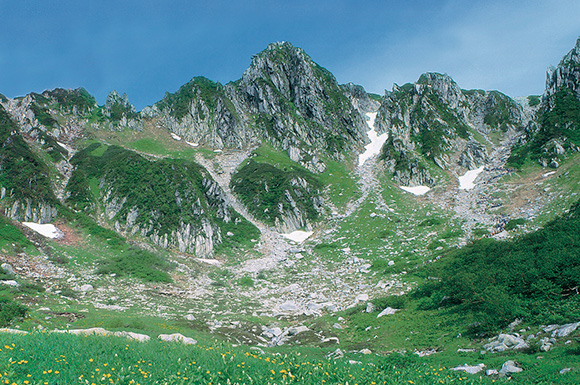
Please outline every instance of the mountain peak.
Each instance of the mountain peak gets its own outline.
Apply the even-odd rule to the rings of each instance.
[[[580,37],[576,42],[575,46],[564,56],[556,68],[552,67],[549,67],[547,72],[546,89],[546,96],[549,98],[562,88],[567,88],[574,92],[577,98],[580,99]]]

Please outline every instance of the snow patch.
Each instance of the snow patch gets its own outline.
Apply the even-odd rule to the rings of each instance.
[[[281,234],[283,237],[289,239],[298,243],[302,243],[314,233],[312,231],[306,232],[308,231],[302,231],[298,230],[291,233]]]
[[[174,133],[170,133],[172,138],[178,141],[180,141],[182,138],[176,134]]]
[[[200,262],[205,263],[216,266],[220,266],[221,264],[221,262],[219,260],[215,259],[208,259],[200,258],[196,258],[194,259]]]
[[[469,190],[476,186],[475,185],[474,182],[478,175],[484,170],[484,166],[482,166],[474,170],[467,171],[463,176],[459,177],[458,176],[459,184],[459,189]]]
[[[193,147],[197,147],[200,145],[197,143],[185,141],[185,143]]]
[[[542,175],[544,178],[545,178],[556,173],[556,171],[550,171],[552,172],[548,172]]]
[[[61,142],[57,141],[57,144],[68,151],[70,155],[71,153],[72,155],[73,151],[70,147],[65,144]]]
[[[365,146],[365,151],[361,154],[359,154],[359,166],[363,164],[367,160],[373,156],[379,154],[382,147],[388,136],[388,133],[377,135],[375,128],[375,122],[377,113],[365,113],[369,117],[369,121],[367,121],[370,131],[368,132],[368,136],[371,141],[371,143]]]
[[[60,230],[53,224],[42,224],[31,222],[22,222],[22,224],[36,232],[48,238],[55,239],[59,239],[63,237],[64,233]]]
[[[418,196],[426,193],[431,190],[430,189],[428,186],[413,186],[415,187],[398,186],[403,190]]]

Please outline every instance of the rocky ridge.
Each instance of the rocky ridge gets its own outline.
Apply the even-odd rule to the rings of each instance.
[[[395,85],[392,91],[385,94],[376,121],[377,131],[390,133],[381,155],[387,170],[392,173],[396,182],[403,185],[412,186],[421,185],[434,186],[435,180],[431,170],[434,166],[440,169],[457,171],[475,169],[487,162],[491,143],[490,134],[494,132],[504,133],[510,130],[522,131],[530,122],[533,114],[529,112],[530,107],[519,104],[512,99],[496,91],[462,90],[449,76],[435,73],[425,73],[415,84]]]

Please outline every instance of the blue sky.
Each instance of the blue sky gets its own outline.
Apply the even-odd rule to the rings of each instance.
[[[547,65],[556,64],[573,46],[580,33],[580,0],[547,1],[471,0],[444,1],[248,0],[244,1],[200,0],[131,1],[89,0],[0,0],[0,93],[12,97],[59,87],[68,88],[85,87],[102,104],[112,88],[128,94],[131,102],[140,109],[161,99],[166,91],[173,92],[194,76],[202,75],[222,83],[238,79],[250,63],[251,57],[275,41],[288,41],[302,48],[318,63],[333,72],[340,83],[352,82],[363,85],[368,91],[381,94],[395,83],[414,82],[423,72],[434,71],[448,73],[463,88],[497,89],[511,96],[520,96],[543,93]]]

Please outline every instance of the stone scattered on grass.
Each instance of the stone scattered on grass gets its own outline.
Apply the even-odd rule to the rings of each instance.
[[[523,370],[522,368],[517,365],[515,361],[511,360],[507,360],[502,366],[502,367],[499,372],[499,376],[502,377],[509,377],[514,373],[522,372]]]
[[[174,333],[172,334],[160,334],[158,337],[160,340],[168,342],[180,342],[186,345],[193,345],[197,344],[197,341],[192,338],[186,337],[179,333]]]
[[[377,318],[384,317],[382,316],[392,315],[396,313],[396,312],[400,310],[401,309],[396,309],[389,307],[387,307],[387,308],[380,312],[377,316]]]
[[[458,371],[463,371],[470,374],[474,374],[479,373],[479,372],[484,370],[485,366],[486,365],[482,363],[480,364],[471,366],[466,364],[452,368],[451,369],[451,370]]]

